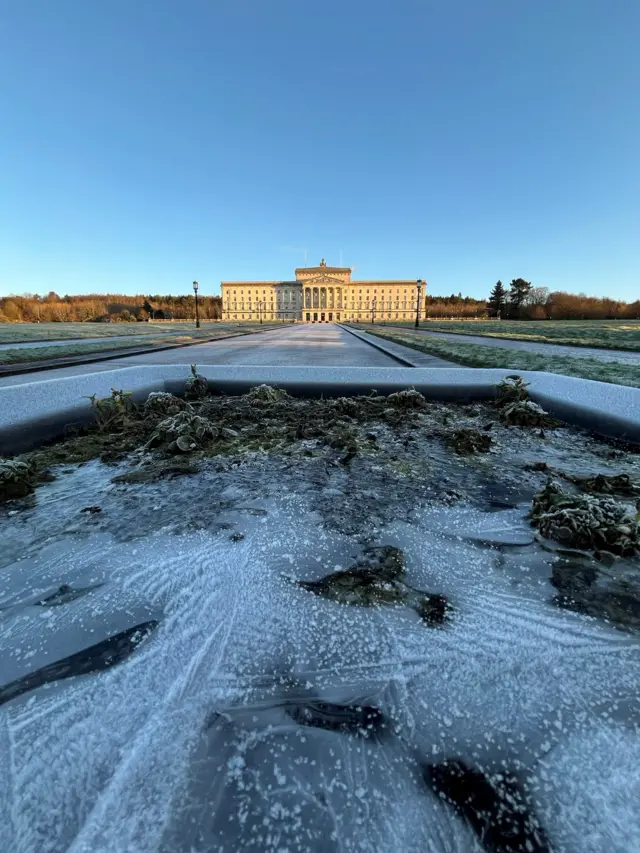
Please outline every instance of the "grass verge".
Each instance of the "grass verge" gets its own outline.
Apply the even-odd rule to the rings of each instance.
[[[98,353],[138,348],[151,348],[198,341],[198,340],[223,339],[240,331],[245,332],[256,332],[262,330],[267,330],[270,326],[262,326],[254,329],[203,329],[187,334],[165,334],[160,337],[132,340],[126,337],[120,340],[109,340],[89,343],[71,342],[67,345],[46,346],[18,349],[9,348],[0,350],[0,365],[14,365],[25,364],[78,355],[86,355]]]
[[[428,320],[424,322],[424,329],[454,334],[487,337],[501,339],[540,343],[551,343],[559,345],[640,351],[640,321],[629,320],[623,321],[511,321],[507,320],[497,321],[448,321]],[[386,321],[387,325],[400,329],[412,327],[412,323]]]
[[[137,337],[161,337],[178,334],[215,334],[218,330],[229,331],[244,327],[252,328],[259,323],[238,322],[202,321],[201,329],[196,331],[194,321],[162,322],[156,321],[152,323],[111,323],[105,324],[85,322],[67,323],[0,323],[0,345],[7,344],[54,341],[58,340],[81,341],[86,338],[120,337],[124,338]]]
[[[443,358],[467,367],[490,368],[503,368],[515,370],[535,370],[635,387],[640,387],[640,369],[635,365],[624,364],[617,362],[602,362],[596,359],[568,356],[548,355],[479,345],[438,340],[410,332],[396,329],[389,331],[378,329],[374,331],[364,326],[355,326],[363,331],[425,353]]]

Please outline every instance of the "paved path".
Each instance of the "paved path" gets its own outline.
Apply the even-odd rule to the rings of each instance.
[[[588,358],[594,358],[601,361],[640,365],[640,352],[627,351],[553,344],[458,334],[420,329],[421,334],[446,340],[450,342],[476,344],[489,347],[536,352],[547,355],[555,355]],[[396,327],[384,327],[390,329]]]
[[[398,362],[336,325],[297,325],[284,327],[269,331],[172,350],[114,359],[108,361],[0,378],[0,386],[13,385],[74,375],[92,373],[142,365],[173,364],[213,364],[297,366],[401,367]],[[416,351],[406,349],[407,356],[412,359]],[[443,361],[439,366],[447,366]]]

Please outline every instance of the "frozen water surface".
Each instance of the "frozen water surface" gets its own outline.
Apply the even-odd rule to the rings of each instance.
[[[321,471],[312,457],[296,475],[289,463],[257,459],[235,467],[208,463],[199,475],[143,486],[111,485],[115,470],[94,462],[72,470],[39,489],[32,506],[0,514],[2,550],[0,600],[0,687],[22,682],[25,690],[0,708],[0,849],[17,853],[272,851],[425,851],[460,853],[483,849],[469,827],[424,781],[425,767],[456,757],[470,766],[506,768],[518,776],[545,827],[553,851],[620,853],[640,849],[638,698],[640,663],[638,638],[595,619],[555,607],[549,578],[557,555],[540,547],[524,517],[523,486],[507,475],[497,480],[486,463],[451,462],[449,486],[467,477],[470,497],[448,506],[429,503],[432,481],[411,505],[401,478],[376,498],[375,470],[362,482],[339,466]],[[447,623],[434,629],[403,605],[358,608],[327,600],[295,585],[352,564],[370,544],[401,547],[411,588],[447,595],[452,609]],[[66,674],[33,687],[24,678],[63,660]],[[122,654],[84,660],[78,654],[118,637]],[[580,463],[580,451],[565,445],[564,467]],[[127,644],[131,629],[148,626],[136,642]],[[80,509],[97,503],[103,512],[83,515]],[[378,709],[375,725],[367,723],[366,708]],[[350,496],[365,510],[349,512]],[[316,722],[335,714],[335,727]]]

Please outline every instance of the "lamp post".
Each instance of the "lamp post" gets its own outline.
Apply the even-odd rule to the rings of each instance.
[[[196,324],[196,328],[199,329],[200,327],[199,313],[198,302],[198,292],[199,284],[197,281],[193,281],[193,287],[195,298],[195,306]]]
[[[374,324],[374,319],[376,302],[375,298],[372,302],[372,306],[371,323]]]
[[[421,292],[422,280],[418,279],[416,282],[417,293],[416,294],[416,310],[415,329],[419,328],[420,322],[420,304]]]

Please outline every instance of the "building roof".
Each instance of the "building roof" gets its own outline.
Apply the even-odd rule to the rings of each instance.
[[[227,286],[241,286],[270,285],[268,286],[287,284],[296,284],[295,281],[274,281],[222,281],[220,285]]]
[[[277,285],[302,286],[304,281],[299,279],[298,280],[280,281],[225,281],[221,282],[221,286],[232,286],[236,287],[249,286],[273,286]],[[416,280],[412,279],[410,280],[351,280],[347,282],[339,282],[343,286],[377,285],[384,286],[415,286]],[[349,271],[342,268],[336,268],[324,267],[322,268],[316,268],[318,273],[336,271]]]
[[[296,268],[295,273],[297,278],[302,277],[298,274],[306,274],[307,277],[311,275],[317,275],[325,273],[351,274],[351,268],[347,267],[330,267],[325,265],[323,266]]]
[[[328,267],[324,258],[323,258],[318,266],[299,268],[295,269],[296,278],[301,278],[297,273],[317,274],[333,272],[333,273],[350,274],[352,269],[349,267]]]

